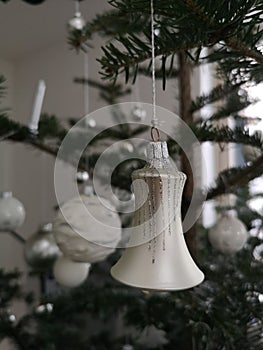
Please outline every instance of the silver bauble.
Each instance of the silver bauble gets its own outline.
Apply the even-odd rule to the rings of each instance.
[[[17,199],[12,196],[12,192],[7,191],[9,192],[1,192],[0,195],[0,230],[14,230],[22,225],[25,219],[25,210],[23,204]]]
[[[121,238],[121,222],[119,216],[116,212],[111,203],[103,198],[104,206],[98,197],[92,193],[88,195],[81,195],[68,201],[62,206],[55,219],[53,229],[54,236],[59,247],[63,254],[73,261],[80,262],[87,262],[92,263],[104,260],[109,255],[115,251],[115,249]]]
[[[35,268],[50,268],[61,253],[52,233],[52,224],[49,223],[43,226],[26,241],[25,246],[25,257],[28,264]]]
[[[48,313],[52,313],[53,309],[53,304],[51,303],[47,303],[45,304],[41,304],[36,307],[35,312],[38,314]]]

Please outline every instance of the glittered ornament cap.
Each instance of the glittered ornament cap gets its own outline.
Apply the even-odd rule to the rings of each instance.
[[[147,158],[150,160],[156,159],[160,159],[165,158],[166,160],[169,156],[167,145],[167,144],[168,143],[159,141],[160,142],[150,142],[147,146]]]

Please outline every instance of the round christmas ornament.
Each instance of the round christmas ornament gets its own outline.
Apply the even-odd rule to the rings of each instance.
[[[52,233],[52,225],[53,224],[49,223],[44,225],[26,241],[25,246],[25,257],[28,264],[35,268],[50,268],[61,253]]]
[[[116,212],[111,203],[103,199],[104,206],[98,197],[92,193],[92,187],[86,187],[85,194],[75,198],[71,199],[62,206],[54,221],[53,233],[60,250],[70,259],[77,262],[87,262],[92,263],[104,260],[109,255],[114,252],[117,245],[121,238],[121,222],[119,216]]]
[[[86,23],[79,9],[79,0],[75,0],[75,12],[74,17],[69,20],[69,25],[72,29],[81,30],[85,27]]]
[[[53,304],[51,303],[47,303],[45,304],[41,304],[36,307],[35,312],[38,314],[48,313],[52,313],[53,309]]]
[[[22,225],[25,219],[25,210],[23,204],[17,199],[12,196],[12,192],[7,191],[9,192],[1,192],[0,195],[0,230],[14,230]]]
[[[146,117],[146,113],[145,109],[143,109],[140,105],[136,105],[132,110],[132,116],[135,121],[143,121]]]
[[[91,265],[88,263],[83,263],[75,262],[71,260],[64,256],[60,256],[56,261],[54,265],[53,271],[55,279],[60,285],[67,287],[76,287],[84,282],[87,277],[89,273],[89,270]]]
[[[208,237],[210,242],[213,247],[222,253],[226,254],[230,254],[235,253],[242,249],[245,244],[248,237],[247,230],[245,226],[238,218],[233,215],[235,214],[228,212],[230,213],[224,213],[214,226],[209,230]]]

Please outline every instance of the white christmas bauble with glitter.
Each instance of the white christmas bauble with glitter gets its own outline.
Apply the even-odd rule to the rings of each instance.
[[[87,277],[89,273],[89,270],[91,265],[88,263],[83,263],[75,262],[64,256],[60,256],[56,261],[54,265],[53,271],[55,279],[60,285],[67,287],[76,287],[84,282]]]
[[[214,226],[210,229],[208,234],[209,240],[212,246],[216,249],[222,253],[227,254],[235,253],[242,249],[245,244],[248,237],[247,229],[243,223],[236,217],[226,213],[224,213]]]
[[[1,193],[0,194],[0,230],[14,230],[22,225],[25,219],[25,210],[23,204],[17,199],[12,196],[12,192],[3,192]]]
[[[116,247],[121,239],[121,222],[118,214],[110,202],[104,199],[102,204],[99,198],[93,194],[81,195],[66,202],[61,208],[54,221],[53,232],[55,239],[60,249],[65,256],[69,257],[72,261],[93,263],[106,259],[110,254],[114,252]]]

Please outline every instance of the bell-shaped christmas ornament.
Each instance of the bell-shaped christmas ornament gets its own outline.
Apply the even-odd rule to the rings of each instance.
[[[185,174],[177,170],[175,165],[169,157],[166,142],[151,142],[147,148],[148,164],[142,169],[136,170],[132,175],[136,209],[134,216],[132,233],[128,245],[119,261],[111,269],[112,276],[117,280],[128,285],[146,290],[170,291],[187,289],[197,285],[203,281],[204,276],[193,260],[187,248],[182,230],[181,213],[181,197],[186,178]]]

